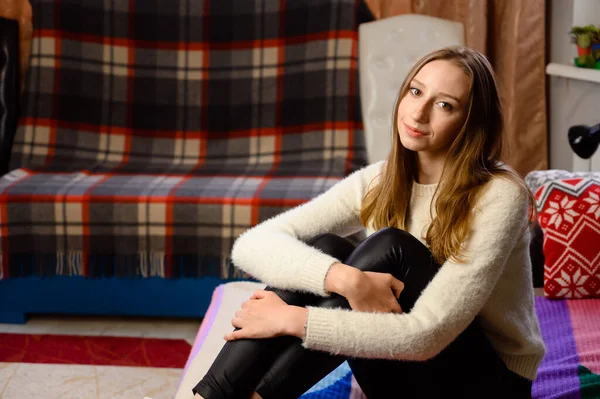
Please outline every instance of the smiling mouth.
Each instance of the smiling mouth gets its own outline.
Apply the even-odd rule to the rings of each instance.
[[[403,123],[407,132],[413,136],[424,136],[425,134],[426,133],[422,131],[414,128],[410,126],[405,123]]]

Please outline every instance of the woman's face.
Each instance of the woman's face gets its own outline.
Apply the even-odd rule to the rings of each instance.
[[[434,156],[445,156],[452,143],[457,136],[465,120],[468,106],[470,79],[460,67],[448,60],[434,60],[424,65],[409,84],[409,89],[398,105],[397,122],[400,141],[404,147],[410,150]]]

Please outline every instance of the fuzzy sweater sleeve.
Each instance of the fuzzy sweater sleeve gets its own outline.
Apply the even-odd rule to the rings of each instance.
[[[323,233],[333,233],[344,236],[357,232],[363,228],[359,216],[363,198],[373,181],[381,171],[384,161],[360,169],[334,185],[328,190],[310,201],[271,218],[245,232],[235,241],[231,254],[234,265],[268,285],[284,289],[308,292],[323,296],[329,296],[324,287],[324,282],[330,266],[338,260],[333,257],[305,244],[308,239]]]
[[[414,360],[424,360],[434,357],[448,345],[469,325],[484,306],[499,279],[507,259],[524,231],[527,223],[527,199],[522,189],[504,179],[493,178],[474,211],[472,229],[464,245],[467,261],[463,263],[446,261],[418,299],[410,313],[399,314],[385,313],[370,313],[346,310],[309,307],[306,335],[303,344],[307,348],[356,357]]]

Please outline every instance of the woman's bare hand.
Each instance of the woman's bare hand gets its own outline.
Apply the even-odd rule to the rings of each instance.
[[[304,334],[304,328],[308,312],[306,308],[295,306],[291,306],[286,303],[275,293],[271,291],[261,290],[256,290],[250,299],[243,303],[240,310],[236,311],[235,316],[232,320],[232,326],[238,329],[225,335],[225,340],[230,341],[238,339],[249,338],[256,339],[278,337],[276,336],[287,335],[296,336],[302,338]]]
[[[404,283],[387,273],[383,273],[364,271],[357,280],[353,289],[346,291],[345,296],[353,310],[368,312],[397,313],[401,313],[402,309],[397,301],[404,287]]]

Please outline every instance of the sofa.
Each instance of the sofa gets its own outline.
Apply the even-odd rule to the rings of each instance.
[[[2,149],[6,166],[0,179],[0,322],[23,323],[29,313],[94,314],[203,317],[215,287],[225,282],[252,279],[233,268],[228,255],[234,240],[247,228],[314,197],[367,162],[358,86],[358,25],[374,19],[363,0],[337,0],[241,2],[230,0],[116,2],[32,0],[33,34],[27,74],[20,78],[24,89],[2,105],[2,113],[16,122],[3,129]],[[15,69],[16,52],[2,67]],[[2,30],[3,41],[9,43],[18,39]]]

